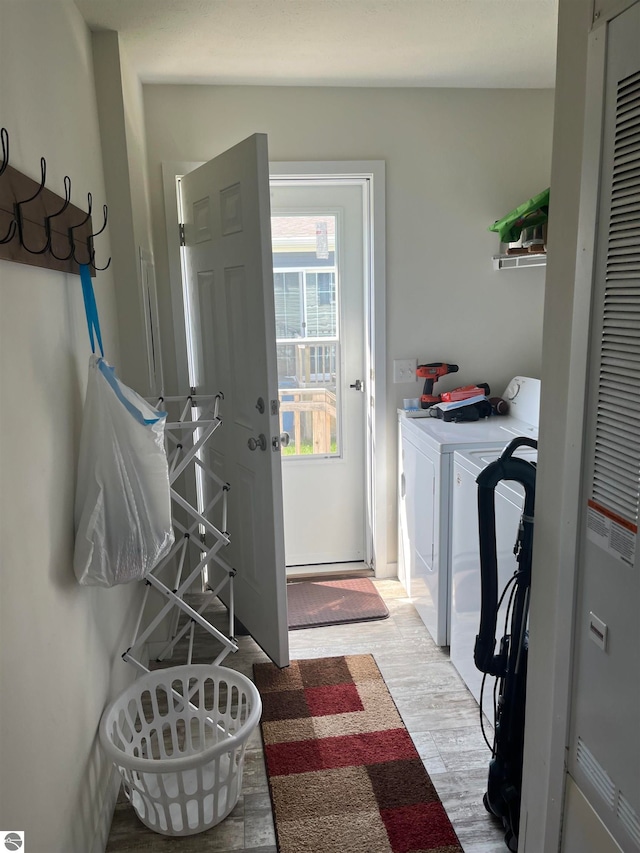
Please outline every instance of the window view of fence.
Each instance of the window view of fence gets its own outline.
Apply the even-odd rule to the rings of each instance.
[[[278,366],[296,364],[299,372],[279,373],[279,389],[281,428],[290,435],[290,445],[282,449],[285,455],[337,454],[336,413],[336,343],[330,345],[278,344]]]
[[[335,261],[335,216],[272,216],[274,271],[274,291],[281,430],[290,434],[290,444],[282,450],[284,456],[339,455],[339,404],[337,382],[340,359],[338,317],[338,291]]]

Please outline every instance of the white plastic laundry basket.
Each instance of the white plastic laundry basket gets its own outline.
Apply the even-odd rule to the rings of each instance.
[[[261,716],[261,700],[256,687],[248,678],[226,667],[207,665],[189,665],[157,670],[140,677],[106,709],[100,722],[100,738],[103,748],[123,776],[125,792],[141,821],[151,829],[164,835],[179,836],[195,834],[216,825],[228,815],[236,804],[241,790],[245,745]]]

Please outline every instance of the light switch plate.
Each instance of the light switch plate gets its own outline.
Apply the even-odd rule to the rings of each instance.
[[[589,637],[605,652],[607,647],[608,626],[591,611],[589,614]]]
[[[393,361],[393,380],[394,384],[403,383],[416,382],[417,380],[416,374],[417,364],[417,359],[397,359]]]

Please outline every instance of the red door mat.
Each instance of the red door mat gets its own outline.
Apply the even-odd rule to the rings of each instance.
[[[288,614],[288,625],[290,630],[382,619],[387,618],[390,613],[369,577],[342,580],[293,582],[287,584]]]

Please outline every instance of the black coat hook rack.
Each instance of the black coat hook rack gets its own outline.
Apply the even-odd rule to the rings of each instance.
[[[101,268],[96,265],[94,238],[105,230],[108,216],[107,205],[103,207],[104,223],[95,233],[92,224],[92,195],[88,193],[86,210],[71,204],[71,179],[66,175],[64,179],[64,196],[60,196],[46,187],[47,160],[41,158],[40,179],[35,181],[14,168],[9,164],[9,136],[6,128],[0,128],[0,141],[2,157],[0,164],[0,259],[71,273],[79,274],[79,264],[88,264],[94,277],[97,269],[105,270],[109,265],[111,258]]]

